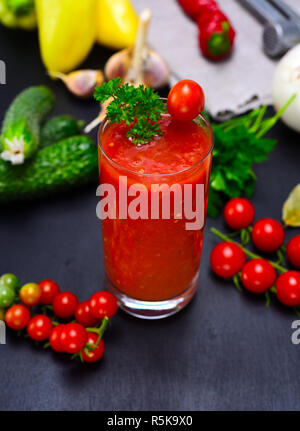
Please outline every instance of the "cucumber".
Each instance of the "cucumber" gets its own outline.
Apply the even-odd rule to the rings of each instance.
[[[46,122],[41,131],[40,148],[46,147],[69,137],[81,134],[81,128],[83,124],[82,122],[77,122],[72,116],[66,115],[61,115],[52,118]]]
[[[57,191],[69,189],[71,187],[86,183],[97,178],[98,164],[97,147],[92,139],[86,136],[81,135],[68,138],[38,151],[36,155],[24,165],[18,166],[13,166],[3,163],[0,164],[0,204],[4,203],[36,198],[47,195]]]
[[[51,90],[43,86],[37,86],[28,88],[19,94],[13,101],[5,115],[1,131],[0,142],[2,159],[9,161],[13,164],[23,164],[24,160],[31,157],[36,151],[39,145],[40,127],[42,123],[53,108],[55,103],[55,98]]]

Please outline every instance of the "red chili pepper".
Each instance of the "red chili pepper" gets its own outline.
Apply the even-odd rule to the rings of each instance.
[[[226,15],[219,11],[217,12],[206,12],[200,16],[198,22],[200,47],[203,55],[212,60],[220,60],[229,55],[232,49],[235,37],[235,31]]]
[[[178,0],[178,1],[185,13],[189,15],[193,20],[197,21],[198,18],[205,12],[210,11],[215,12],[219,10],[218,6],[215,0]]]
[[[228,56],[232,49],[235,37],[235,31],[226,15],[220,10],[216,1],[214,0],[177,0],[185,12],[193,19],[197,21],[199,30],[200,31],[199,38],[200,47],[204,56],[205,56],[212,60],[220,60]]]

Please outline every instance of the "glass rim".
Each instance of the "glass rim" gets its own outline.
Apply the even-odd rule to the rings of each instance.
[[[102,152],[112,165],[119,169],[121,169],[131,174],[137,175],[143,177],[168,177],[177,175],[185,173],[193,169],[197,166],[203,163],[208,157],[211,154],[214,147],[214,136],[212,127],[209,121],[205,117],[204,115],[200,114],[192,121],[194,121],[200,118],[205,124],[208,128],[211,134],[211,143],[209,148],[207,152],[200,160],[196,162],[192,165],[179,171],[168,173],[142,173],[128,168],[121,165],[117,162],[112,159],[105,151],[102,145],[101,140],[101,136],[103,132],[104,127],[109,123],[110,123],[106,116],[100,126],[98,130],[98,144]],[[166,102],[167,98],[160,98]]]

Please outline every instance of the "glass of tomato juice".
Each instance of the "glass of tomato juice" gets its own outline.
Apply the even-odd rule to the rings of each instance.
[[[175,120],[168,114],[163,114],[160,123],[162,134],[154,137],[151,142],[139,146],[135,145],[126,136],[127,126],[123,123],[115,124],[105,120],[99,129],[99,161],[101,197],[99,205],[103,203],[101,216],[107,288],[118,298],[121,308],[135,316],[148,319],[156,319],[172,315],[188,304],[196,292],[202,248],[204,224],[206,215],[213,144],[212,130],[207,120],[201,115],[193,121],[183,123]],[[199,207],[202,212],[202,224],[191,229],[187,227],[192,218],[186,214],[185,205],[195,209],[200,195],[196,193],[197,184],[201,190],[201,200]],[[187,198],[185,187],[189,193]]]

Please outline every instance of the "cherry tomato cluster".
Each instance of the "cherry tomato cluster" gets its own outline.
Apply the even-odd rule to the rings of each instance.
[[[252,227],[255,216],[255,211],[251,202],[243,198],[233,198],[225,205],[224,214],[225,222],[235,231],[227,236],[212,227],[212,232],[224,241],[213,247],[210,258],[211,267],[216,274],[223,278],[232,278],[237,288],[241,291],[241,284],[245,289],[254,293],[265,293],[268,305],[270,300],[269,292],[275,293],[279,301],[286,306],[295,307],[298,314],[300,305],[300,272],[296,270],[288,270],[284,265],[286,256],[291,266],[300,270],[300,235],[293,237],[285,248],[285,230],[279,222],[271,218],[264,218],[256,221]],[[244,247],[251,239],[256,249],[266,253],[277,253],[278,261],[271,261],[252,252]],[[235,242],[231,238],[240,233],[242,244]],[[247,256],[252,259],[246,262]],[[280,275],[276,276],[278,271]]]
[[[0,318],[5,320],[6,325],[13,330],[21,331],[26,328],[28,336],[36,342],[46,342],[45,347],[51,347],[55,352],[72,354],[79,357],[84,362],[96,362],[104,355],[105,346],[102,337],[110,319],[116,314],[119,305],[114,295],[107,291],[96,292],[88,301],[79,302],[76,296],[71,292],[61,292],[57,283],[52,280],[43,280],[38,283],[27,283],[22,288],[18,277],[13,274],[4,274],[0,279]],[[38,315],[33,308],[38,306],[42,308]],[[48,313],[52,313],[52,318],[48,317]],[[64,322],[58,322],[61,318]],[[18,299],[22,303],[17,303]],[[75,320],[66,322],[71,319]]]

